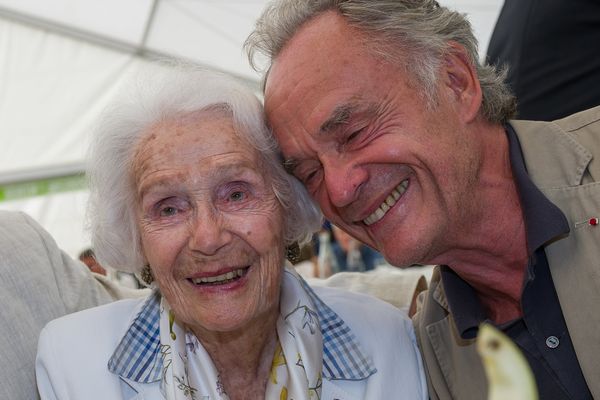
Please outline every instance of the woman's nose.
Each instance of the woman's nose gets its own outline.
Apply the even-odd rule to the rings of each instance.
[[[334,206],[339,208],[344,207],[352,203],[358,196],[359,190],[362,185],[367,179],[367,172],[361,167],[356,165],[348,160],[344,160],[339,157],[327,161],[323,160],[323,166],[325,185],[330,201]]]
[[[227,228],[224,217],[214,212],[198,212],[190,223],[190,236],[188,241],[188,245],[191,250],[208,256],[217,254],[219,250],[231,242],[232,234]]]

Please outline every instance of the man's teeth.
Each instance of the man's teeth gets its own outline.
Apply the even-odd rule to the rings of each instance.
[[[370,225],[382,219],[389,209],[393,207],[399,199],[405,192],[408,186],[409,182],[408,180],[404,180],[396,187],[384,201],[373,213],[363,220],[366,225]]]
[[[219,284],[226,283],[239,277],[243,276],[246,272],[248,268],[239,268],[241,269],[234,270],[224,274],[213,276],[192,279],[192,282],[197,285],[202,284]]]

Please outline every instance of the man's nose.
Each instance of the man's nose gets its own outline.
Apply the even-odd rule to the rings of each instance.
[[[349,160],[345,160],[339,157],[332,157],[327,160],[323,160],[324,178],[327,192],[331,203],[336,207],[344,207],[352,203],[358,196],[360,188],[366,181],[368,177],[365,169]]]
[[[204,207],[205,209],[199,208],[194,217],[190,222],[190,236],[188,242],[190,250],[209,256],[214,255],[222,248],[231,242],[232,238],[232,233],[227,227],[226,219],[216,210],[210,209],[210,207]]]

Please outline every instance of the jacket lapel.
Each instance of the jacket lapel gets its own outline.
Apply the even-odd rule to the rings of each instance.
[[[321,396],[321,400],[363,400],[365,387],[364,381],[324,380],[323,381],[323,386]]]
[[[576,139],[583,139],[583,143],[589,146],[593,141],[581,132],[578,136],[562,131],[558,125],[550,124],[543,130],[531,123],[521,122],[515,123],[529,175],[546,197],[561,209],[569,222],[570,232],[567,237],[562,238],[547,246],[546,252],[550,269],[566,323],[582,370],[590,390],[595,398],[600,398],[600,381],[595,377],[600,368],[600,313],[594,308],[600,301],[600,225],[593,226],[588,223],[590,218],[600,217],[600,184],[597,176],[590,176],[598,171],[590,169],[590,164],[593,158],[591,152]],[[567,130],[578,130],[580,125],[575,124],[572,128],[565,126]]]
[[[123,397],[122,396],[123,400],[164,400],[164,399],[160,391],[160,386],[159,382],[149,383],[144,383],[133,381],[133,380],[121,377],[121,389]]]
[[[487,394],[487,381],[481,360],[477,352],[474,339],[468,340],[461,338],[450,315],[447,302],[441,281],[437,281],[435,286],[432,281],[432,297],[435,302],[434,306],[444,311],[446,317],[426,326],[426,330],[430,344],[447,387],[453,399],[470,400],[476,400],[486,398]]]
[[[583,187],[548,190],[546,194],[568,217],[571,232],[569,236],[548,246],[546,251],[550,268],[565,320],[583,373],[594,398],[600,398],[600,383],[596,375],[600,368],[600,313],[595,307],[600,301],[600,246],[600,226],[592,226],[587,223],[591,216],[600,216],[600,185],[596,184],[595,187]]]

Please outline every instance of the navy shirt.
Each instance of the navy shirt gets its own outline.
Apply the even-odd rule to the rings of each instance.
[[[544,245],[552,240],[569,233],[568,223],[562,211],[548,200],[533,183],[527,174],[517,136],[511,126],[507,126],[506,130],[509,142],[509,152],[512,170],[521,201],[525,224],[529,258],[525,274],[521,303],[523,317],[499,326],[522,350],[530,365],[537,382],[540,399],[592,399],[579,365],[557,296],[544,249]],[[474,289],[447,266],[441,266],[441,278],[451,312],[459,332],[463,338],[474,338],[482,321],[490,322]]]

